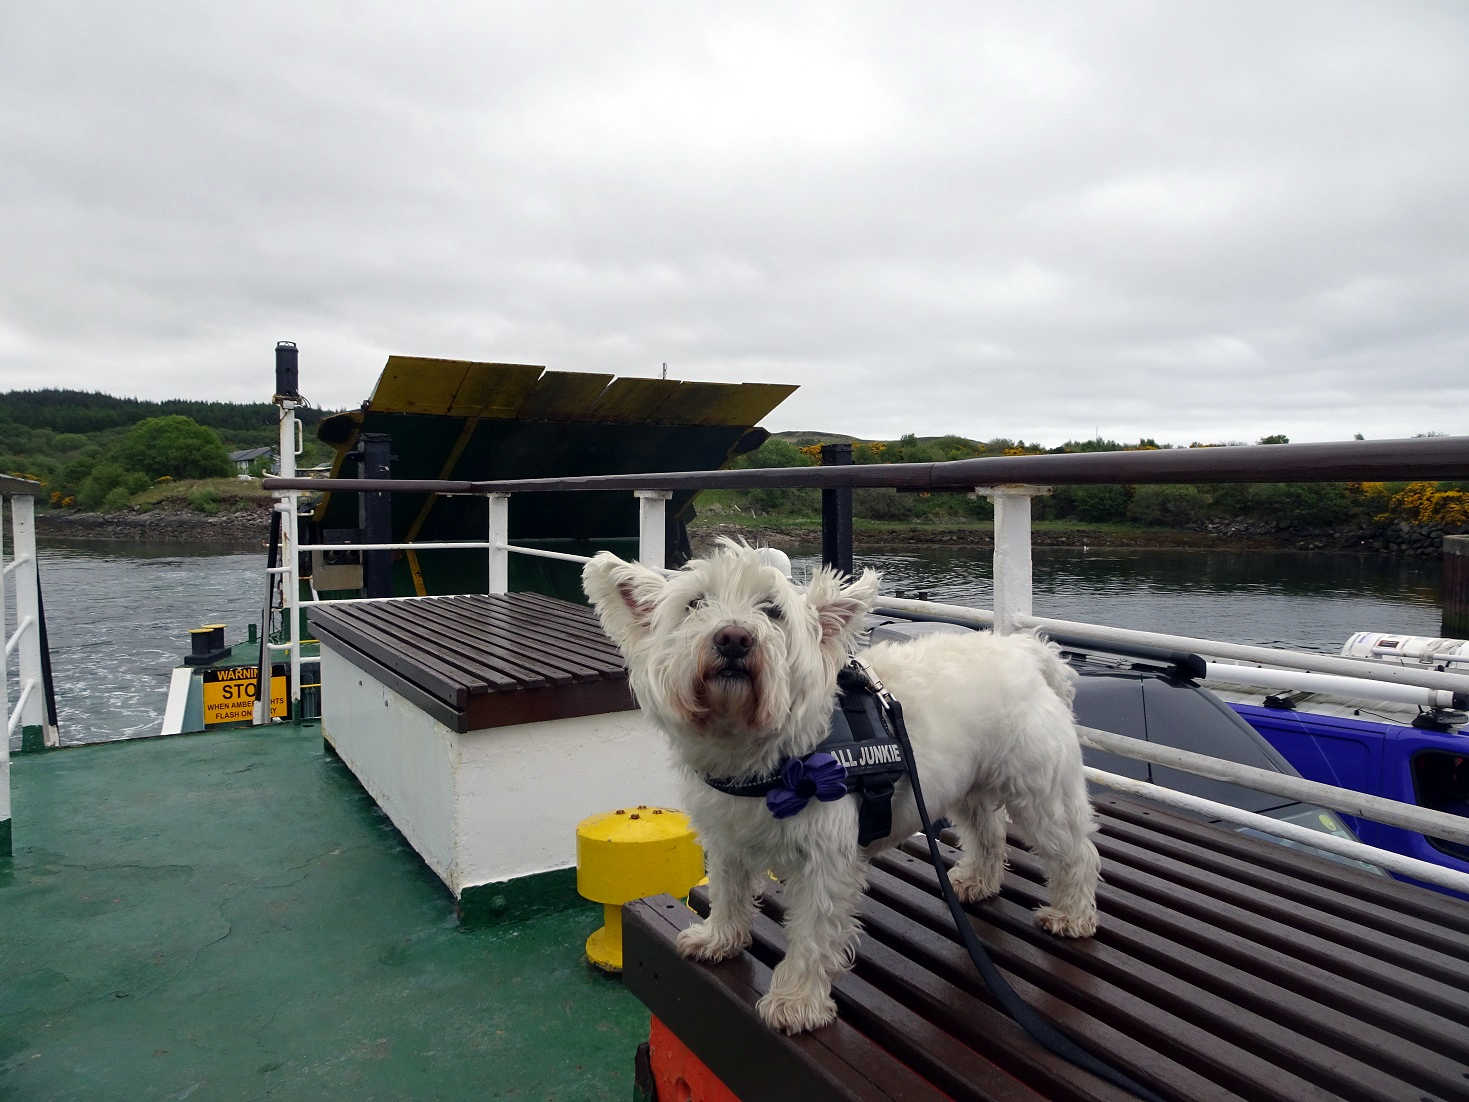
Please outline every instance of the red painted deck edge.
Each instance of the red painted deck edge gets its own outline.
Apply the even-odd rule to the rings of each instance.
[[[669,1027],[654,1015],[651,1019],[649,1039],[650,1062],[659,1102],[740,1102],[737,1096],[714,1075],[700,1059],[681,1042]]]

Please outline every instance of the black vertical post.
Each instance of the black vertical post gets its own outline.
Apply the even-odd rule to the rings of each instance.
[[[364,492],[359,494],[359,524],[363,543],[386,543],[392,540],[391,509],[391,495],[386,492]],[[391,440],[389,434],[364,432],[358,437],[359,477],[367,479],[391,479]],[[364,581],[363,593],[366,598],[392,597],[392,552],[387,550],[363,551]]]
[[[58,714],[56,702],[54,680],[49,650],[49,644],[41,580],[38,563],[36,576],[37,588],[37,612],[40,647],[42,680],[43,684],[46,718],[50,726],[59,730]]]
[[[1442,633],[1446,638],[1469,638],[1469,535],[1446,535],[1442,542]]]
[[[257,701],[271,701],[272,663],[268,644],[271,638],[276,584],[287,585],[282,576],[266,572],[266,591],[259,638]],[[281,561],[282,539],[282,512],[273,508],[271,515],[267,560],[267,570],[275,568]],[[264,711],[264,718],[267,724],[271,717],[271,710],[268,704]],[[283,614],[288,614],[289,602],[283,604]],[[290,624],[284,621],[288,631]]]
[[[298,349],[294,342],[280,340],[275,349],[276,369],[276,387],[275,398],[300,401],[299,386],[299,370]]]
[[[822,563],[833,568],[846,578],[853,574],[852,540],[853,493],[852,488],[822,489]],[[828,443],[821,446],[821,466],[851,465],[852,461],[852,447],[850,443]]]

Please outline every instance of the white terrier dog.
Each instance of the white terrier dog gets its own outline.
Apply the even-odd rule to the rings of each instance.
[[[707,853],[710,881],[710,916],[680,933],[676,947],[685,957],[712,962],[735,956],[750,944],[755,901],[769,869],[786,883],[788,949],[757,1009],[766,1024],[791,1034],[819,1027],[837,1017],[830,981],[852,963],[859,929],[855,916],[870,857],[921,829],[906,777],[895,786],[890,834],[859,847],[857,798],[827,794],[778,819],[763,801],[711,788],[709,779],[747,781],[772,775],[787,761],[807,755],[827,738],[839,671],[879,588],[872,571],[844,587],[835,573],[820,569],[803,592],[746,546],[725,540],[716,552],[669,577],[602,552],[585,567],[582,581],[607,633],[626,657],[632,689],[644,712],[667,734],[685,774],[686,806]],[[1071,711],[1075,676],[1054,647],[1030,634],[1001,636],[978,632],[875,645],[863,655],[903,708],[930,815],[951,817],[960,835],[964,855],[948,876],[961,899],[975,902],[999,893],[1003,877],[1007,810],[1045,863],[1052,904],[1035,912],[1038,923],[1053,934],[1078,938],[1095,932],[1099,857],[1089,837],[1095,828]]]

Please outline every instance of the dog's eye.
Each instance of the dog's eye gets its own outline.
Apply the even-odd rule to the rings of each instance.
[[[779,605],[772,603],[768,603],[760,605],[760,611],[772,621],[781,621],[783,618],[783,613]]]
[[[693,598],[688,602],[686,610],[690,613],[704,607],[705,599],[702,595]]]

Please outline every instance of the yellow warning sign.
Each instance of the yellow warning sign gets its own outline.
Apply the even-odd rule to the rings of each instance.
[[[253,717],[253,708],[257,697],[260,670],[258,666],[207,669],[202,675],[203,708],[205,725],[233,722],[249,722]],[[284,665],[277,665],[272,668],[270,713],[272,717],[284,717],[287,713],[287,682]]]

